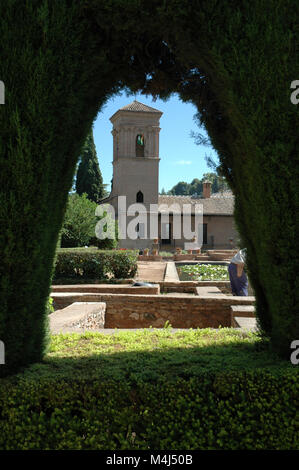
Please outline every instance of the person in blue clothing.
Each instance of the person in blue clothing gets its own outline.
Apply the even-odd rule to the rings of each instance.
[[[244,266],[246,261],[246,248],[239,250],[233,258],[232,258],[228,268],[229,275],[232,293],[236,296],[248,296],[248,279],[246,274],[244,270]]]

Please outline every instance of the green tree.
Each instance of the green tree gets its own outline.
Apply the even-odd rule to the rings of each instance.
[[[229,187],[224,177],[214,172],[208,172],[210,173],[205,173],[202,178],[202,182],[206,181],[210,181],[212,184],[212,193],[216,193],[222,191],[228,190],[230,188]]]
[[[118,225],[105,210],[102,216],[97,216],[98,208],[97,204],[87,198],[87,194],[83,193],[80,197],[77,193],[74,193],[69,195],[67,207],[60,235],[61,237],[61,247],[80,247],[92,245],[96,246],[101,249],[112,249],[116,247],[118,239]],[[97,223],[104,217],[106,222],[103,226],[101,232],[106,233],[110,236],[100,238],[101,235],[97,236],[96,233]]]
[[[61,232],[61,247],[77,247],[88,246],[91,240],[95,235],[95,229],[97,221],[95,214],[97,204],[87,198],[87,194],[83,193],[81,196],[75,193],[69,196],[65,215]]]
[[[201,197],[203,189],[202,181],[197,178],[196,178],[194,179],[193,179],[189,187],[189,194],[192,195],[196,194]]]
[[[85,143],[83,147],[79,165],[78,167],[76,179],[76,192],[80,195],[86,193],[88,197],[92,201],[97,202],[105,196],[105,187],[103,184],[103,180],[98,161],[95,144],[94,145],[93,131],[91,130],[88,135]]]
[[[196,178],[192,180],[190,184],[183,182],[179,182],[167,193],[173,195],[188,195],[193,196],[191,195],[197,194],[198,196],[202,196],[203,188],[203,181],[210,181],[212,185],[212,194],[221,191],[228,190],[229,187],[224,177],[220,176],[216,173],[211,172],[209,173],[205,173],[201,179]]]
[[[185,182],[179,182],[170,190],[170,194],[175,195],[188,195],[189,193],[189,184]]]

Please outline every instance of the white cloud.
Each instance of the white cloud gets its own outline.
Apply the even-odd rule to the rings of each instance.
[[[173,163],[176,165],[188,165],[192,164],[192,161],[188,160],[180,160]]]

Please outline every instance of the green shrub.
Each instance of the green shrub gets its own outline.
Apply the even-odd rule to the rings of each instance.
[[[140,383],[78,379],[69,380],[44,378],[39,380],[20,379],[16,381],[3,380],[0,395],[0,450],[53,449],[57,450],[80,449],[132,450],[143,449],[148,450],[243,449],[297,449],[299,444],[295,416],[298,405],[298,384],[293,373],[289,371],[277,376],[261,371],[251,372],[230,372],[204,375],[187,379],[180,378],[173,382]]]
[[[138,255],[137,251],[125,250],[106,251],[98,250],[70,250],[59,250],[57,254],[54,279],[64,278],[75,279],[106,279],[110,278],[119,279],[133,278],[137,271],[137,263]]]
[[[112,218],[110,214],[105,213],[101,216],[96,216],[96,209],[100,207],[94,202],[88,198],[86,192],[81,195],[74,193],[69,195],[68,202],[62,228],[60,233],[61,241],[61,247],[66,248],[70,248],[83,247],[91,245],[97,246],[98,248],[107,250],[116,248],[118,240],[118,226]],[[101,239],[97,238],[95,231],[98,221],[105,216],[106,223],[103,227],[103,233],[108,232],[111,236]]]
[[[160,256],[165,257],[173,257],[174,253],[172,252],[164,251],[160,251],[159,254]]]
[[[126,250],[122,251],[118,251],[116,256],[113,252],[109,254],[109,265],[114,278],[119,279],[131,278],[134,277],[137,271],[137,267],[138,251],[133,251]]]
[[[70,195],[69,194],[68,202],[61,232],[61,247],[80,247],[89,245],[90,241],[95,235],[95,228],[97,221],[95,214],[97,204],[87,198],[87,194],[83,193],[81,196],[75,193]]]
[[[102,205],[97,207],[96,216],[97,214],[96,236],[91,239],[90,243],[96,245],[100,249],[104,250],[108,250],[115,249],[117,246],[119,238],[119,230],[117,221],[112,216],[107,209],[107,205]],[[101,227],[98,229],[99,225]],[[103,226],[101,225],[103,222]]]
[[[50,314],[54,312],[53,300],[50,296],[48,299],[47,306],[47,310],[48,314]]]

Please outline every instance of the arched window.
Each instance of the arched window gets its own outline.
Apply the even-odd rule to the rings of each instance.
[[[139,192],[136,195],[136,202],[139,203],[143,203],[144,201],[144,197],[142,192],[141,191],[137,191]]]
[[[144,157],[144,152],[145,144],[144,135],[142,134],[138,134],[136,137],[136,157]]]

